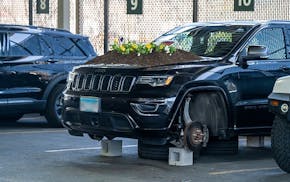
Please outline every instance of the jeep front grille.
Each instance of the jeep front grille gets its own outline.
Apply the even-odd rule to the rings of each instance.
[[[136,78],[137,77],[131,76],[111,75],[102,75],[82,74],[76,74],[74,77],[73,81],[70,83],[68,83],[70,90],[77,91],[86,91],[105,92],[130,92],[135,82]]]

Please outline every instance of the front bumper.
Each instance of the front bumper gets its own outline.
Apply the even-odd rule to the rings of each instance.
[[[284,118],[290,121],[290,111],[289,113],[290,105],[290,96],[289,94],[277,93],[271,93],[268,98],[269,100],[269,110],[273,113],[281,118]]]
[[[63,124],[67,129],[98,136],[115,137],[142,138],[155,137],[166,138],[170,121],[169,114],[175,98],[159,99],[142,99],[119,97],[121,98],[111,97],[101,98],[101,112],[97,113],[80,111],[80,96],[73,96],[65,95],[64,103]]]

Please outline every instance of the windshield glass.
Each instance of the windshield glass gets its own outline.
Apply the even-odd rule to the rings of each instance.
[[[192,26],[179,26],[174,28],[170,30],[164,34],[162,35],[169,35],[181,33],[192,29],[196,27],[197,26],[190,25]]]
[[[211,26],[199,27],[192,30],[181,33],[172,38],[173,44],[177,49],[181,49],[186,51],[191,52],[199,56],[210,57],[220,57],[225,56],[228,52],[232,50],[233,48],[239,41],[252,27],[248,25],[235,25],[229,26],[223,25],[225,26]]]

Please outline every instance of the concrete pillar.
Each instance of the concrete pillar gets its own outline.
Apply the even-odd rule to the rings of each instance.
[[[101,143],[102,148],[101,153],[102,157],[103,156],[111,157],[122,156],[122,140],[102,140]]]
[[[58,28],[69,30],[70,30],[70,0],[58,0]]]
[[[264,147],[264,136],[247,136],[247,147]]]
[[[168,161],[169,165],[182,166],[186,166],[193,165],[193,152],[187,149],[183,148],[178,148],[173,147],[169,148],[169,157]]]

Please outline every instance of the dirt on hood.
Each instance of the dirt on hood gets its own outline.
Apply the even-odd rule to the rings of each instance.
[[[171,55],[168,54],[164,52],[154,52],[150,54],[137,56],[137,55],[138,54],[134,53],[127,55],[121,54],[115,51],[110,51],[107,53],[101,56],[99,56],[88,62],[85,64],[124,64],[140,66],[147,66],[145,67],[173,64],[184,62],[193,62],[191,61],[200,59],[200,57],[189,52],[188,52],[181,50],[176,50],[176,52]]]

